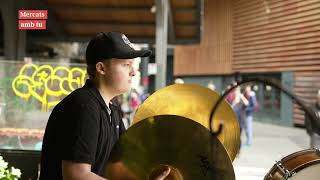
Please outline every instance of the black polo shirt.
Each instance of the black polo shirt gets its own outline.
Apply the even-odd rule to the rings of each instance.
[[[85,86],[74,91],[60,102],[53,110],[48,121],[43,141],[41,160],[41,167],[40,180],[47,180],[51,179],[58,180],[62,179],[62,173],[61,164],[62,160],[69,160],[78,162],[91,164],[91,171],[101,176],[103,175],[103,168],[105,163],[108,159],[112,148],[118,139],[119,135],[123,133],[125,129],[122,120],[122,114],[119,108],[115,105],[109,104],[111,111],[111,121],[109,116],[108,109],[98,90],[96,89],[91,80],[87,80]]]

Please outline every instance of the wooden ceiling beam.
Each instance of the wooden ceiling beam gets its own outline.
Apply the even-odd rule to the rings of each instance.
[[[203,22],[204,6],[203,8],[204,4],[203,0],[196,0],[197,2],[197,9],[195,13],[196,19],[197,30],[196,37],[197,35],[196,39],[198,39],[200,44],[201,38],[201,36],[203,28],[202,29]]]
[[[138,6],[140,7],[124,6],[115,7],[105,6],[91,6],[73,5],[67,5],[59,4],[57,5],[50,5],[51,8],[63,11],[92,11],[90,10],[99,11],[128,11],[132,10],[137,11],[137,10],[146,11],[150,11],[151,14],[151,7],[149,6]],[[171,8],[175,9],[175,11],[182,12],[186,12],[195,10],[197,8],[189,7],[175,7],[171,6]]]
[[[63,25],[67,25],[86,26],[115,26],[119,27],[128,26],[144,26],[146,27],[155,26],[155,23],[153,22],[139,22],[141,21],[133,22],[122,22],[108,21],[96,20],[98,21],[90,20],[91,21],[85,20],[66,20],[62,22]],[[186,23],[184,23],[180,25],[189,25]]]
[[[72,5],[66,5],[60,4],[58,5],[51,5],[52,8],[64,11],[87,11],[91,10],[100,11],[128,11],[133,10],[135,11],[139,10],[144,11],[150,11],[150,8],[152,7],[146,6],[133,7],[129,6],[114,7],[106,6],[90,6]]]
[[[92,6],[110,6],[114,7],[123,6],[129,6],[136,7],[148,5],[151,7],[154,3],[154,1],[152,0],[44,0],[48,2],[48,4],[55,5],[73,5]]]
[[[103,25],[108,26],[149,26],[155,26],[155,23],[153,22],[143,22],[139,21],[135,22],[117,22],[113,21],[91,20],[66,20],[61,23],[62,25],[66,25],[75,24],[75,25],[92,26],[98,25],[99,26]],[[178,22],[180,23],[175,23],[175,27],[180,26],[197,26],[197,24],[192,22]]]
[[[72,36],[70,35],[65,38],[56,38],[51,36],[41,37],[37,37],[33,36],[31,37],[27,37],[28,42],[29,41],[36,42],[44,42],[42,43],[51,42],[88,42],[92,37],[92,35],[82,36]],[[133,43],[138,43],[153,44],[155,43],[155,39],[152,35],[152,37],[136,37],[129,34],[128,37],[130,37],[130,41]],[[178,38],[173,44],[192,44],[199,43],[199,40],[194,38]]]

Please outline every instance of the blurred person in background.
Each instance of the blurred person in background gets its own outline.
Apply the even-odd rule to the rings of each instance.
[[[305,119],[305,124],[308,135],[309,133],[310,139],[310,147],[313,148],[320,148],[320,127],[315,127],[315,125],[313,125],[311,121],[311,117],[306,114]],[[314,112],[316,116],[318,121],[320,121],[320,91],[319,89],[317,96],[316,102],[311,108],[313,112]]]
[[[248,101],[248,104],[245,109],[244,129],[247,139],[245,145],[249,146],[252,144],[253,134],[252,121],[253,123],[253,115],[256,109],[257,105],[257,101],[255,92],[251,90],[251,86],[249,85],[245,87],[244,96]]]
[[[237,118],[239,123],[240,129],[240,143],[239,152],[240,154],[241,144],[241,134],[243,129],[245,125],[245,117],[246,119],[245,112],[246,105],[247,107],[249,103],[248,101],[241,92],[241,88],[237,86],[234,92],[234,97],[232,101],[231,102],[231,106],[236,115]]]

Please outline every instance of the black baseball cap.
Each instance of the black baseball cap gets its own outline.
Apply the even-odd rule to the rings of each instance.
[[[135,50],[133,46],[129,40],[124,34],[117,32],[101,32],[91,39],[87,47],[86,52],[86,60],[88,65],[93,64],[93,65],[102,60],[107,59],[115,58],[120,59],[130,59],[140,57],[147,57],[151,55],[151,51],[149,50]]]

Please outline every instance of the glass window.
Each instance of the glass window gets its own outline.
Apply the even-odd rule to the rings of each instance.
[[[0,145],[0,149],[16,149],[41,150],[43,136],[45,127],[50,114],[55,105],[59,103],[64,97],[76,89],[83,86],[87,77],[85,66],[84,64],[65,64],[36,62],[30,63],[7,61],[0,61]]]

